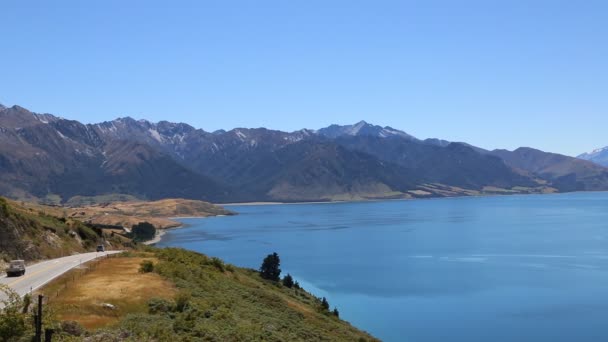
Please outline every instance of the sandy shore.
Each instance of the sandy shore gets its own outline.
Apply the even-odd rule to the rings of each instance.
[[[153,239],[143,242],[143,244],[148,245],[152,245],[158,243],[162,240],[162,238],[169,230],[178,229],[184,227],[184,225],[178,222],[179,224],[175,226],[167,227],[169,228],[157,229],[156,235]],[[221,217],[227,216],[229,215],[216,215],[212,216],[194,216],[174,217],[170,217],[166,219],[175,220],[181,219],[198,218]]]

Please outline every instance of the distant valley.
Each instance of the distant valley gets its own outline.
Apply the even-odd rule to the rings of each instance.
[[[593,162],[527,148],[489,151],[467,144],[436,139],[420,140],[398,129],[373,125],[362,121],[353,125],[334,125],[316,130],[304,129],[293,133],[261,128],[238,128],[227,131],[208,132],[186,124],[163,121],[155,123],[127,117],[96,124],[85,124],[48,114],[37,114],[19,106],[5,107],[0,105],[0,194],[14,199],[31,200],[52,204],[68,204],[84,197],[108,201],[127,197],[148,200],[168,198],[185,198],[216,202],[277,201],[292,202],[434,197],[526,193],[608,190],[608,169]]]

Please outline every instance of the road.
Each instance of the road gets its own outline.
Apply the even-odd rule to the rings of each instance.
[[[22,296],[41,287],[57,277],[82,264],[95,259],[99,257],[103,257],[110,254],[120,253],[122,251],[108,251],[106,252],[95,252],[79,254],[50,260],[27,266],[25,275],[20,277],[13,277],[7,278],[5,273],[0,274],[0,284],[7,285]],[[0,291],[0,301],[7,298]]]

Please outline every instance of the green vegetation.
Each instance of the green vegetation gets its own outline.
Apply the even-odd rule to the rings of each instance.
[[[289,274],[288,274],[283,278],[282,282],[283,286],[284,286],[288,288],[292,288],[294,286],[294,282],[292,276]]]
[[[117,238],[113,238],[102,233],[102,231],[80,221],[63,217],[52,216],[42,211],[38,211],[6,200],[0,197],[0,259],[6,261],[12,259],[37,260],[64,256],[76,252],[92,251],[103,237],[110,246],[121,248],[124,244]]]
[[[149,273],[154,271],[154,263],[150,260],[144,260],[140,265],[139,272],[142,273]]]
[[[219,259],[176,248],[159,249],[146,247],[146,257],[137,261],[142,267],[147,259],[155,259],[152,274],[157,274],[173,283],[176,288],[172,299],[162,298],[147,299],[147,305],[138,312],[128,314],[112,325],[86,333],[90,341],[115,340],[126,337],[130,341],[358,341],[378,341],[371,336],[353,327],[325,308],[320,299],[302,289],[284,287],[281,282],[263,279],[258,271],[228,265]],[[80,341],[82,337],[72,336],[64,329],[59,327],[57,341]],[[127,258],[137,258],[137,253],[130,253],[126,257],[109,259],[108,263]],[[133,296],[128,293],[121,293],[125,296]],[[59,322],[54,326],[63,327]],[[134,282],[142,282],[135,277]],[[94,271],[90,277],[96,277]]]
[[[156,228],[151,224],[147,222],[141,222],[138,224],[133,226],[131,232],[130,236],[136,241],[140,242],[147,241],[153,239],[156,235]]]
[[[280,265],[280,258],[276,252],[268,255],[264,260],[260,268],[260,273],[261,277],[267,280],[275,281],[279,281],[281,272]]]
[[[28,320],[29,316],[23,313],[27,309],[24,305],[24,301],[14,292],[4,285],[0,284],[0,293],[6,296],[6,300],[0,300],[0,307],[4,307],[0,311],[0,341],[16,341],[27,336],[30,336],[31,330]]]
[[[324,297],[323,296],[321,303],[322,308],[325,310],[329,310],[329,304],[326,298]]]

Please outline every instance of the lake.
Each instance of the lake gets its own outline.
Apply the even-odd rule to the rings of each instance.
[[[281,257],[283,275],[288,272],[308,290],[319,296],[326,296],[332,308],[337,305],[342,318],[386,341],[608,341],[608,193],[571,193],[569,194],[455,198],[422,200],[348,203],[251,206],[230,206],[239,216],[182,220],[188,227],[170,231],[158,246],[177,246],[219,257],[233,264],[258,269],[265,255],[276,251]]]

